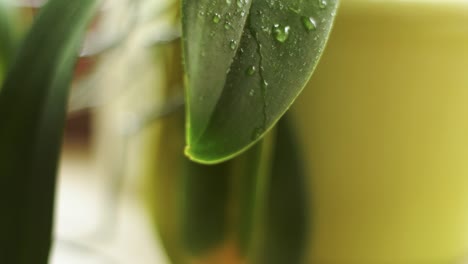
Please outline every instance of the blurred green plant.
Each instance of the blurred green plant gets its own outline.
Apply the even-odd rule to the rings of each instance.
[[[63,127],[65,122],[67,98],[74,67],[86,26],[92,17],[97,1],[93,0],[68,1],[58,0],[50,0],[41,11],[31,29],[21,44],[16,55],[9,66],[8,74],[3,82],[0,97],[0,166],[0,209],[2,213],[0,220],[0,263],[20,264],[47,263],[51,243],[52,213],[53,208],[57,166]],[[5,47],[11,52],[9,45]],[[2,26],[8,27],[8,22]]]
[[[180,150],[168,176],[176,176],[181,179],[178,191],[179,224],[177,228],[184,247],[192,254],[200,254],[225,238],[226,196],[233,182],[237,182],[240,192],[229,198],[229,204],[234,198],[239,219],[236,233],[241,257],[246,256],[255,263],[298,263],[304,241],[302,234],[306,219],[301,191],[297,192],[303,178],[300,168],[300,151],[296,149],[290,125],[280,124],[277,137],[271,130],[302,90],[316,66],[326,44],[339,0],[302,1],[202,0],[194,1],[184,0],[181,5],[182,39],[185,70],[186,112],[185,117],[179,113],[178,121],[172,121],[171,126],[180,126],[185,118],[187,132],[176,132],[183,137],[165,139],[169,149],[185,137],[187,145],[185,152],[191,161]],[[41,11],[24,39],[17,46],[12,28],[12,15],[4,1],[0,0],[0,79],[7,72],[0,91],[0,208],[0,263],[22,264],[47,263],[51,243],[52,216],[58,157],[66,112],[66,103],[74,66],[86,27],[96,10],[97,0],[68,1],[64,0],[50,0]],[[263,255],[271,249],[284,248],[284,240],[295,246],[284,249],[289,260]],[[284,218],[285,211],[298,217],[294,231]],[[277,199],[281,197],[298,206],[292,209]]]
[[[2,83],[4,75],[7,65],[9,65],[11,58],[15,52],[15,43],[17,39],[15,29],[18,25],[15,25],[17,15],[14,9],[4,0],[0,0],[0,84]],[[1,84],[0,87],[1,90]]]

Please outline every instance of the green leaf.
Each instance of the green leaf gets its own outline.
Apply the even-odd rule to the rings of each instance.
[[[157,216],[162,240],[169,251],[173,262],[177,262],[178,254],[186,254],[200,260],[218,255],[229,242],[235,242],[234,247],[241,257],[246,257],[251,247],[252,239],[251,235],[255,227],[257,215],[262,207],[264,190],[268,175],[271,158],[273,136],[268,136],[244,153],[234,159],[216,165],[206,165],[193,162],[182,154],[183,138],[183,112],[176,112],[162,121],[160,134],[158,135],[161,146],[156,157],[152,157],[152,162],[157,164],[156,185],[160,186],[158,197],[152,202],[165,209]],[[167,225],[170,220],[170,224],[177,223],[177,227]],[[233,231],[236,237],[231,237]]]
[[[14,54],[15,46],[16,43],[15,28],[14,22],[18,22],[14,19],[16,18],[16,13],[11,4],[4,0],[0,0],[0,87],[2,82],[5,72],[8,67],[12,54]]]
[[[74,66],[86,26],[91,19],[98,1],[90,0],[69,1],[65,0],[50,0],[39,14],[34,24],[22,44],[7,76],[0,94],[0,210],[2,214],[0,218],[0,263],[29,264],[46,264],[51,241],[52,216],[57,165],[65,117],[67,96]]]
[[[183,0],[182,4],[183,36],[187,91],[187,142],[186,153],[191,159],[203,163],[217,163],[233,157],[254,144],[274,125],[290,106],[306,84],[317,64],[328,38],[337,8],[338,0]]]
[[[262,221],[263,233],[261,247],[258,253],[259,259],[254,263],[267,264],[299,264],[304,262],[309,232],[312,225],[312,219],[309,214],[311,205],[308,200],[307,184],[311,184],[307,181],[307,176],[303,161],[302,150],[296,135],[292,115],[286,114],[278,123],[276,130],[276,139],[269,185],[266,195],[265,215]]]
[[[246,257],[252,246],[252,235],[256,222],[258,213],[262,207],[265,183],[268,179],[268,169],[271,163],[271,148],[273,135],[267,136],[241,155],[229,161],[213,165],[206,165],[193,162],[184,157],[184,174],[183,178],[184,188],[180,192],[183,197],[182,204],[183,241],[187,251],[196,256],[214,255],[222,247],[223,243],[229,242],[231,231],[236,232],[236,249],[241,257]],[[231,214],[238,217],[233,219]]]

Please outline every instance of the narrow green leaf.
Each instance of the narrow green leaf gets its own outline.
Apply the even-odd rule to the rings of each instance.
[[[198,164],[190,161],[184,156],[182,164],[183,168],[182,187],[180,191],[180,210],[183,249],[188,255],[201,258],[211,254],[220,248],[224,241],[228,240],[229,230],[229,221],[228,214],[231,178],[229,174],[231,165],[229,162],[210,166]]]
[[[261,239],[261,245],[258,254],[259,259],[254,263],[265,264],[297,264],[304,263],[304,259],[308,240],[309,229],[312,225],[310,215],[310,205],[308,199],[307,184],[309,184],[304,166],[301,146],[297,142],[292,115],[286,114],[278,123],[276,130],[276,138],[269,187],[266,194],[265,216],[262,220],[262,224],[264,234]]]
[[[187,142],[186,153],[191,159],[203,163],[217,163],[228,159],[240,153],[260,139],[278,120],[290,106],[306,84],[316,66],[327,41],[337,8],[338,0],[194,0],[183,0],[182,4],[183,36],[187,91]]]
[[[258,209],[262,207],[264,182],[267,178],[268,168],[271,162],[270,157],[271,152],[272,136],[268,136],[248,150],[234,159],[214,165],[206,165],[193,162],[183,156],[183,184],[181,206],[182,239],[186,252],[194,256],[201,257],[215,255],[231,238],[236,242],[234,246],[241,259],[247,257],[252,245],[252,234],[257,218]],[[231,237],[232,232],[236,233],[236,237]]]
[[[6,70],[9,64],[12,54],[14,54],[16,38],[15,35],[15,22],[17,22],[15,19],[17,14],[13,8],[11,3],[9,3],[5,0],[0,0],[0,88]]]
[[[46,264],[51,241],[52,215],[57,164],[65,116],[68,91],[76,58],[86,26],[92,17],[97,1],[91,0],[70,1],[66,0],[50,0],[39,14],[34,24],[22,44],[7,76],[0,94],[0,210],[3,214],[0,218],[0,263],[29,264]]]

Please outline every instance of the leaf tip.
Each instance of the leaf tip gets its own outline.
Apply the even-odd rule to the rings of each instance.
[[[216,159],[208,157],[207,156],[200,153],[198,153],[191,148],[190,145],[186,145],[184,152],[185,156],[190,160],[197,163],[205,165],[213,165],[218,164],[230,159],[232,157],[224,157],[220,159]]]

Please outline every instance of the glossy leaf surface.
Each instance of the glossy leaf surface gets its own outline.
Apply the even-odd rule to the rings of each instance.
[[[290,106],[306,84],[319,60],[328,38],[337,8],[337,0],[186,0],[182,2],[183,22],[183,32],[187,93],[187,141],[186,154],[193,160],[204,163],[217,163],[233,157],[255,143],[271,128]]]
[[[30,264],[32,263],[43,264],[47,263],[51,240],[52,217],[57,165],[65,117],[67,96],[74,66],[86,27],[95,9],[97,0],[68,1],[64,0],[50,0],[39,14],[13,61],[0,93],[0,207],[1,215],[0,220],[0,263]]]

